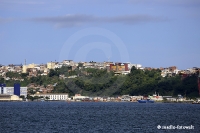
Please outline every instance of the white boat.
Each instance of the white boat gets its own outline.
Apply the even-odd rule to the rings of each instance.
[[[157,95],[155,91],[155,95],[154,93],[153,96],[149,96],[150,99],[156,101],[162,101],[163,99],[163,97],[158,94]]]

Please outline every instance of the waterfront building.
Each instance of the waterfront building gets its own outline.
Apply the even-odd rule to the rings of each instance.
[[[14,87],[6,87],[6,85],[4,84],[0,84],[1,86],[0,85],[1,89],[1,93],[0,94],[7,95],[14,95],[27,97],[27,87],[20,87],[20,84],[16,83],[15,85],[14,83]]]
[[[22,98],[20,98],[16,95],[0,95],[0,101],[22,101]]]
[[[0,94],[4,94],[4,87],[6,87],[6,85],[4,84],[0,84],[0,90],[1,88],[0,93]]]
[[[34,97],[36,96],[41,97],[45,98],[43,99],[47,99],[48,96],[48,100],[52,100],[53,102],[53,100],[60,101],[66,101],[68,98],[68,93],[49,93],[43,94],[37,93],[39,94],[30,95]]]
[[[121,100],[122,101],[126,102],[130,102],[131,100],[131,96],[127,95],[122,95]]]
[[[131,101],[133,102],[137,102],[135,101],[139,100],[143,99],[143,96],[131,96]]]
[[[27,87],[20,87],[20,90],[17,90],[16,91],[16,92],[13,90],[16,88],[12,87],[5,87],[4,94],[11,95],[15,94],[17,92],[18,92],[19,95],[18,96],[23,96],[27,97]],[[19,93],[19,91],[20,91],[20,95]]]
[[[79,101],[87,99],[89,99],[89,97],[87,96],[81,96],[81,94],[75,94],[75,96],[73,96],[73,100],[75,101]]]

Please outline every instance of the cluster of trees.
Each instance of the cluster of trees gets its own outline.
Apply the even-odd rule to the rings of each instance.
[[[177,75],[172,77],[164,77],[166,78],[161,77],[161,71],[159,70],[145,70],[145,71],[137,69],[133,67],[130,74],[126,75],[114,76],[113,72],[108,73],[106,70],[90,69],[92,70],[88,69],[85,71],[91,74],[87,75],[81,76],[75,79],[74,80],[75,85],[71,86],[71,88],[70,89],[76,92],[81,92],[82,94],[89,95],[109,96],[126,95],[124,94],[135,95],[151,95],[155,93],[156,92],[160,94],[161,95],[169,95],[176,96],[180,94],[184,96],[192,98],[200,96],[199,95],[198,90],[197,79],[197,75],[193,75],[189,76],[184,79],[181,78],[181,75]],[[74,86],[77,89],[73,89]]]
[[[193,75],[189,76],[184,79],[182,79],[181,75],[177,75],[173,77],[166,77],[164,78],[160,76],[160,70],[156,70],[146,71],[138,70],[133,67],[130,74],[127,77],[127,79],[121,87],[120,91],[118,93],[122,94],[126,94],[127,93],[133,95],[151,95],[156,92],[160,94],[161,95],[169,95],[176,96],[179,94],[180,94],[187,97],[197,97],[199,96],[198,92],[197,75]]]
[[[49,99],[49,97],[44,97],[40,96],[42,97],[36,96],[34,96],[34,97],[28,94],[27,96],[27,100],[28,99],[32,101],[34,101],[43,100],[41,99],[48,101]],[[23,98],[22,96],[21,98],[25,100],[24,96]]]
[[[60,74],[61,76],[61,74],[65,76],[66,77],[74,75],[77,75],[78,73],[78,69],[77,69],[74,71],[73,71],[71,66],[62,66],[61,68],[57,68],[54,70],[55,69],[50,69],[50,71],[48,75],[50,77],[57,76],[58,78]]]
[[[198,91],[197,79],[197,75],[193,75],[189,76],[184,79],[181,78],[181,75],[177,75],[172,77],[161,77],[161,70],[145,70],[145,71],[137,69],[133,66],[129,75],[123,75],[115,76],[113,72],[108,72],[104,69],[97,69],[89,68],[77,69],[73,70],[69,67],[63,66],[62,68],[58,68],[54,70],[50,70],[49,74],[46,76],[39,76],[35,77],[27,78],[27,74],[23,74],[19,75],[10,72],[6,75],[11,76],[19,76],[24,78],[24,81],[18,81],[22,86],[26,86],[31,83],[34,83],[38,85],[43,85],[45,88],[49,84],[57,83],[54,88],[53,92],[58,93],[68,93],[72,95],[77,94],[75,93],[80,93],[84,95],[97,96],[114,96],[127,94],[132,95],[151,95],[156,92],[162,95],[169,95],[176,96],[179,94],[191,98],[199,96]],[[77,75],[79,77],[72,79],[68,78],[64,79],[60,79],[58,76],[62,74],[66,77],[73,75]],[[5,82],[1,77],[0,80],[9,85],[14,84],[15,81],[9,80]]]

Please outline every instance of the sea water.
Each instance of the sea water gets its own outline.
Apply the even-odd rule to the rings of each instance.
[[[30,133],[34,132],[45,133],[61,132],[66,133],[125,133],[146,132],[150,133],[163,132],[191,132],[200,133],[200,104],[167,103],[145,103],[115,102],[70,102],[72,103],[64,102],[0,102],[0,133],[22,133],[20,132]],[[187,125],[187,128],[192,126],[192,129],[185,129]]]

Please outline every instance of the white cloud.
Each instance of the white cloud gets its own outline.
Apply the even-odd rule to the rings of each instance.
[[[138,23],[158,22],[162,21],[164,21],[168,20],[162,17],[156,17],[148,15],[142,15],[138,14],[134,15],[128,15],[109,17],[99,17],[90,15],[78,14],[74,14],[76,15],[68,14],[70,15],[61,16],[49,17],[45,17],[35,18],[29,19],[32,21],[42,23],[51,23],[55,25],[55,26],[59,28],[63,27],[67,27],[80,26],[88,24],[95,24],[110,23],[114,23],[127,24],[132,25]]]

